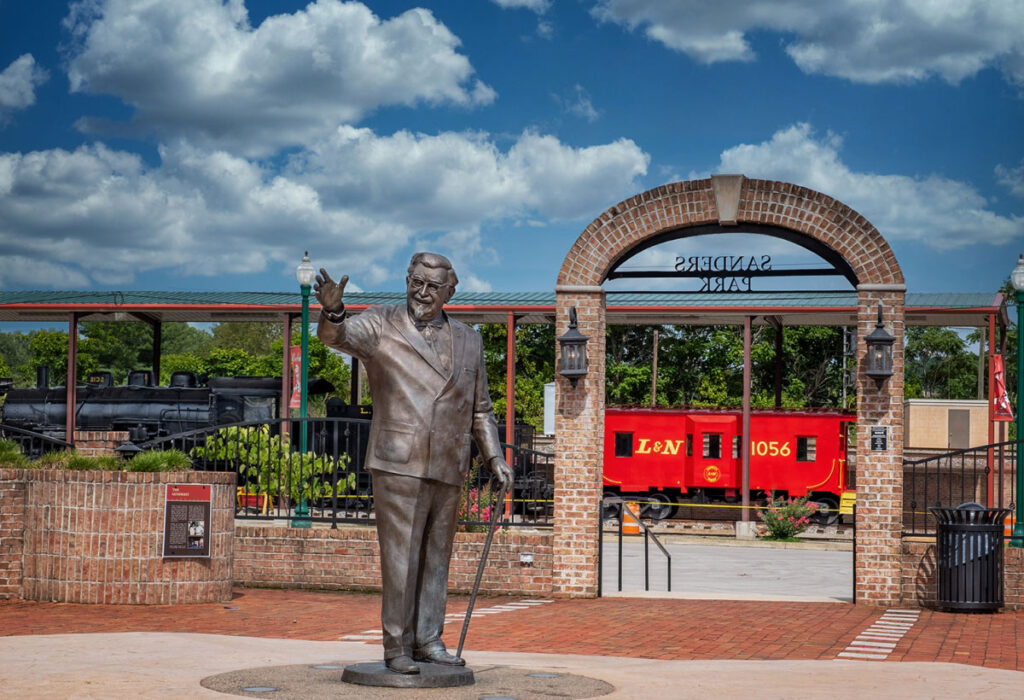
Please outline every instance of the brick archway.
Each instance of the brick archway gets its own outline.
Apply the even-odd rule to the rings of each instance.
[[[600,497],[605,385],[605,300],[602,285],[611,266],[650,239],[666,232],[709,224],[729,225],[762,224],[786,229],[834,250],[856,274],[858,297],[858,359],[866,353],[863,340],[875,327],[878,303],[884,306],[886,328],[895,336],[894,375],[880,387],[864,374],[864,362],[858,362],[857,387],[858,426],[889,426],[890,442],[887,452],[871,452],[866,429],[858,430],[857,447],[858,549],[855,575],[858,602],[888,606],[900,601],[900,555],[902,512],[904,278],[890,247],[875,227],[862,215],[827,195],[790,183],[751,179],[738,175],[723,175],[700,180],[669,184],[636,195],[613,206],[589,224],[570,249],[558,274],[556,332],[559,336],[567,330],[569,307],[576,307],[580,331],[590,338],[587,349],[590,372],[574,389],[561,377],[556,378],[554,591],[566,596],[595,596],[597,591],[599,533],[598,504]]]

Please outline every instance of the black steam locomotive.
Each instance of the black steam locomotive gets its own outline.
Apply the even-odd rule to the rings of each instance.
[[[167,387],[156,385],[152,371],[137,371],[129,374],[127,385],[115,386],[110,371],[90,374],[86,384],[76,387],[76,424],[77,430],[104,430],[127,431],[131,440],[138,443],[164,436],[215,425],[246,421],[270,420],[279,415],[281,379],[271,377],[211,377],[202,386],[194,372],[174,372]],[[42,372],[36,388],[7,390],[0,415],[0,423],[53,437],[63,438],[66,424],[66,390],[64,386],[49,387]]]

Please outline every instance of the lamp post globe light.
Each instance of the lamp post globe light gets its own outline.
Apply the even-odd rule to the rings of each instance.
[[[300,392],[300,406],[299,410],[300,426],[300,451],[303,455],[307,453],[308,447],[308,428],[307,424],[308,406],[308,371],[309,323],[309,300],[311,288],[315,280],[316,272],[306,250],[300,263],[296,269],[296,278],[300,286],[302,302],[301,321],[301,364],[299,388]],[[301,498],[296,510],[295,517],[291,523],[291,527],[310,527],[311,524],[308,517],[309,510],[304,498]]]
[[[1017,311],[1017,399],[1016,436],[1015,493],[1015,523],[1009,545],[1013,547],[1024,547],[1024,452],[1020,442],[1024,437],[1024,382],[1024,322],[1024,255],[1020,255],[1010,278],[1015,291]]]

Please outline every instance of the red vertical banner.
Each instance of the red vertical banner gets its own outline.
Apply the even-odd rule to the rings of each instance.
[[[301,385],[301,365],[302,359],[300,346],[292,346],[290,350],[292,387],[289,407],[295,409],[300,408],[303,388]]]
[[[992,417],[993,421],[1012,422],[1014,418],[1012,409],[1006,387],[1004,365],[1002,355],[996,354],[991,357],[991,366],[994,388],[991,398],[992,404]]]

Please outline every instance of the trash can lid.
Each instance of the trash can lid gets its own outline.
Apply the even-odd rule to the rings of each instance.
[[[976,502],[965,502],[958,505],[957,508],[959,510],[985,510],[985,506]]]
[[[967,502],[955,508],[943,507],[930,507],[928,511],[942,524],[990,524],[1001,523],[1011,511],[1007,508],[986,508],[977,503]]]

